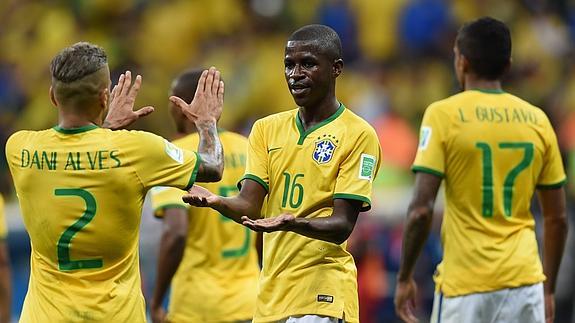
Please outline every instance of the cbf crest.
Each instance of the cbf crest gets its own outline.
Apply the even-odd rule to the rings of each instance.
[[[323,137],[318,137],[316,142],[315,147],[312,158],[319,164],[323,164],[327,163],[333,158],[334,152],[337,147],[336,145],[339,141],[333,136],[324,134]]]

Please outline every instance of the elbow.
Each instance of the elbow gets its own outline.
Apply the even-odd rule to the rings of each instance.
[[[207,162],[203,163],[202,171],[198,174],[197,181],[202,182],[217,182],[222,179],[224,167],[223,162],[219,161],[218,162],[214,161],[215,162]]]
[[[343,243],[348,240],[350,236],[353,231],[354,225],[347,223],[343,225],[341,229],[337,231],[337,232],[333,237],[331,242],[332,242],[339,245]]]
[[[422,205],[416,206],[412,205],[409,209],[409,216],[408,221],[413,224],[418,225],[426,226],[430,224],[432,219],[433,213],[433,207],[426,205]]]

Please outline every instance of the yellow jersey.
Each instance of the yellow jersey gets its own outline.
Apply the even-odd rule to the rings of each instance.
[[[331,216],[333,209],[333,200],[339,198],[363,201],[362,211],[370,210],[372,181],[377,172],[381,160],[379,142],[375,131],[368,123],[340,104],[338,111],[322,122],[304,131],[297,109],[275,114],[256,121],[249,137],[246,173],[243,178],[253,180],[261,184],[269,192],[261,212],[264,217],[273,217],[288,211],[297,217],[314,218]],[[264,234],[263,249],[263,263],[254,322],[271,322],[294,315],[313,314],[341,318],[350,323],[359,322],[356,269],[353,257],[346,250],[346,241],[340,245],[320,240],[312,239],[296,233],[280,231]]]
[[[542,110],[508,93],[469,90],[432,104],[426,110],[422,121],[419,146],[413,169],[443,177],[445,181],[445,207],[441,235],[444,252],[443,261],[439,264],[435,279],[437,289],[449,297],[534,284],[544,280],[534,229],[535,223],[530,210],[531,200],[536,188],[554,188],[562,186],[566,178],[555,134],[548,119]]]
[[[6,146],[6,156],[13,178],[25,225],[31,239],[31,278],[19,322],[145,322],[145,305],[141,289],[138,248],[139,230],[143,200],[149,188],[160,185],[188,188],[193,184],[198,169],[199,159],[196,153],[183,150],[154,134],[137,131],[112,131],[92,125],[81,128],[65,129],[58,127],[41,131],[20,131],[9,137]]]
[[[6,239],[7,235],[7,228],[5,214],[5,208],[3,196],[0,193],[0,240]]]
[[[255,245],[256,235],[249,229],[208,208],[192,208],[181,200],[185,191],[164,187],[158,187],[151,190],[152,204],[156,216],[163,217],[165,208],[186,208],[189,216],[189,227],[184,256],[172,281],[168,317],[169,322],[225,322],[251,320],[254,315],[259,267]],[[224,149],[225,167],[222,179],[219,183],[207,183],[201,185],[217,195],[230,196],[237,194],[238,190],[236,184],[244,172],[246,161],[247,139],[241,135],[222,130],[219,135]],[[199,138],[198,134],[192,134],[172,142],[178,146],[185,149],[198,146]]]

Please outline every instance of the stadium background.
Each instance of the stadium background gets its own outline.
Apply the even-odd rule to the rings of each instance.
[[[299,26],[310,23],[322,23],[333,27],[342,37],[346,65],[337,90],[339,99],[370,122],[377,130],[383,149],[383,167],[376,181],[372,212],[362,215],[349,244],[358,266],[362,323],[391,322],[395,319],[392,300],[400,253],[402,226],[413,180],[409,169],[417,143],[417,128],[427,104],[459,91],[452,70],[452,45],[457,29],[463,22],[488,14],[506,22],[511,28],[513,39],[513,66],[504,86],[505,90],[522,97],[544,109],[550,117],[558,134],[568,172],[575,163],[575,46],[575,4],[571,1],[518,0],[512,1],[488,0],[348,0],[215,0],[211,1],[93,0],[47,1],[5,0],[0,2],[0,141],[3,146],[7,137],[16,130],[49,128],[56,123],[56,111],[49,102],[49,61],[61,49],[81,39],[96,43],[107,49],[113,82],[126,68],[143,76],[143,84],[136,106],[154,105],[157,112],[135,124],[132,128],[149,130],[170,138],[174,131],[167,112],[167,92],[172,78],[185,68],[214,65],[221,69],[226,83],[226,101],[221,126],[247,134],[254,120],[265,115],[295,107],[283,79],[283,50],[287,36]],[[8,239],[13,267],[13,317],[18,317],[28,281],[30,243],[23,227],[7,169],[4,154],[0,154],[0,190],[9,199],[7,216],[10,232]],[[436,263],[442,258],[438,232],[442,209],[439,204],[434,228],[417,268],[417,278],[420,282],[419,312],[425,322],[431,306],[433,289],[432,276]],[[557,322],[575,322],[573,315],[575,277],[572,227],[558,283],[557,298]],[[141,242],[141,264],[145,296],[150,296],[155,267],[156,247],[161,229],[160,223],[152,217],[148,209],[143,216]],[[569,195],[571,204],[575,195],[571,189]]]

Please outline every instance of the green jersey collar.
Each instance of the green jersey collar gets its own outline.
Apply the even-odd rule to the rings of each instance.
[[[487,89],[477,88],[473,88],[469,90],[478,91],[483,93],[494,94],[502,94],[506,92],[501,89]]]
[[[345,109],[345,105],[340,102],[338,108],[334,114],[322,121],[318,123],[306,130],[305,130],[298,111],[296,115],[296,125],[300,135],[297,145],[302,145],[306,137],[311,133],[321,127],[333,121],[343,113]]]
[[[53,129],[58,132],[65,134],[76,134],[89,131],[100,127],[96,126],[98,125],[91,124],[89,125],[84,126],[77,128],[63,128],[58,125],[54,126]]]

